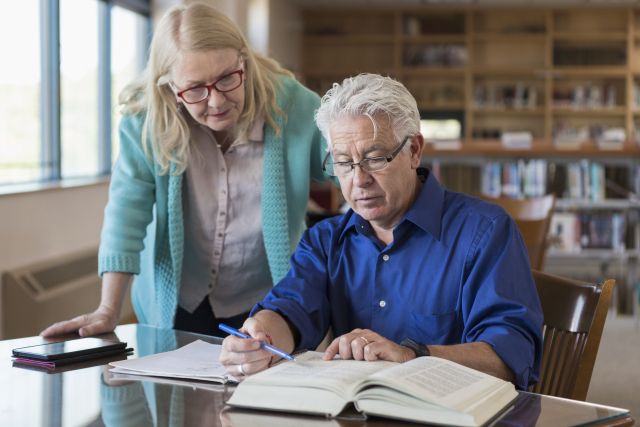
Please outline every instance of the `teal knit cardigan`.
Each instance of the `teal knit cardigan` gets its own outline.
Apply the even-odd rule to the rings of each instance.
[[[122,272],[136,274],[132,294],[133,307],[140,322],[172,329],[176,310],[182,273],[184,234],[182,203],[182,174],[175,174],[175,165],[171,166],[170,174],[160,175],[158,165],[144,153],[141,143],[142,115],[123,117],[120,127],[120,154],[113,171],[109,191],[109,201],[106,207],[99,252],[99,273]],[[263,237],[272,280],[275,285],[289,270],[289,259],[304,229],[304,219],[308,199],[310,179],[325,180],[320,164],[326,151],[326,143],[315,125],[313,115],[319,104],[319,96],[292,79],[284,77],[277,96],[277,104],[286,114],[286,118],[273,117],[282,131],[277,136],[273,129],[265,125],[264,136],[263,185],[261,199]]]

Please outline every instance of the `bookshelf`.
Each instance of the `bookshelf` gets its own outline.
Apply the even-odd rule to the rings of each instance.
[[[422,112],[439,111],[459,112],[464,118],[462,155],[474,155],[474,146],[496,138],[508,131],[526,131],[532,134],[534,145],[563,145],[567,136],[582,137],[570,144],[569,148],[593,146],[604,129],[617,128],[624,132],[624,149],[637,155],[640,149],[635,142],[635,126],[640,123],[640,11],[630,7],[588,7],[555,9],[533,8],[500,8],[424,6],[388,9],[369,9],[365,10],[316,8],[303,10],[304,36],[302,59],[302,78],[309,87],[323,94],[334,81],[365,71],[390,75],[403,81],[416,98]]]
[[[403,82],[413,94],[424,117],[456,117],[462,120],[461,144],[455,148],[429,144],[425,147],[424,160],[450,189],[472,193],[480,192],[488,164],[497,162],[505,168],[513,163],[539,161],[545,165],[545,182],[536,188],[555,192],[559,198],[556,209],[560,217],[572,214],[583,220],[591,215],[598,227],[607,214],[625,219],[621,246],[600,248],[587,247],[565,251],[550,249],[546,264],[551,271],[575,277],[577,272],[585,271],[585,261],[596,270],[592,275],[619,274],[622,282],[619,288],[630,290],[640,279],[640,202],[625,192],[640,193],[640,144],[636,129],[640,124],[640,10],[629,6],[556,8],[478,7],[426,6],[355,9],[315,7],[303,10],[303,42],[301,79],[312,89],[323,95],[335,81],[362,72],[373,72],[391,76]],[[568,181],[559,184],[549,177],[556,170],[576,168],[581,162],[597,164],[603,176],[599,196],[575,198]],[[531,148],[506,148],[500,140],[506,132],[523,132],[531,135]],[[325,199],[327,208],[335,211],[341,200],[335,189]]]

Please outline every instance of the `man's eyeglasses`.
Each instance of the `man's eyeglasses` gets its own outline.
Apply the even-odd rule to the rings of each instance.
[[[243,77],[244,71],[240,69],[224,75],[214,82],[208,85],[202,85],[193,87],[177,92],[176,95],[182,99],[185,103],[190,104],[198,103],[206,99],[208,99],[213,89],[221,93],[224,93],[232,91],[238,88],[243,82]]]
[[[376,172],[383,169],[399,154],[406,142],[412,138],[412,135],[408,135],[399,146],[386,156],[366,157],[358,162],[353,162],[349,161],[343,162],[335,162],[331,157],[331,153],[328,153],[323,162],[323,171],[330,176],[343,177],[349,175],[358,165],[364,172]]]

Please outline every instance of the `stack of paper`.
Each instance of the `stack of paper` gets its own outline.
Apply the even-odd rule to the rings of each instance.
[[[110,372],[122,374],[172,378],[181,378],[222,383],[226,383],[230,381],[237,382],[236,378],[227,373],[224,367],[219,361],[221,346],[199,340],[175,350],[156,354],[139,358],[112,362]]]

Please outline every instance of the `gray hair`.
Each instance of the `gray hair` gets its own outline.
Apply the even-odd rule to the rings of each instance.
[[[408,135],[416,135],[420,129],[420,116],[416,102],[414,98],[403,84],[389,77],[385,77],[377,74],[363,73],[356,76],[344,79],[342,83],[334,83],[332,88],[322,97],[320,106],[315,115],[316,124],[330,147],[331,143],[329,129],[332,122],[342,117],[349,116],[362,116],[367,117],[371,120],[374,127],[374,136],[377,131],[376,117],[383,115],[389,118],[394,137],[398,143]]]

